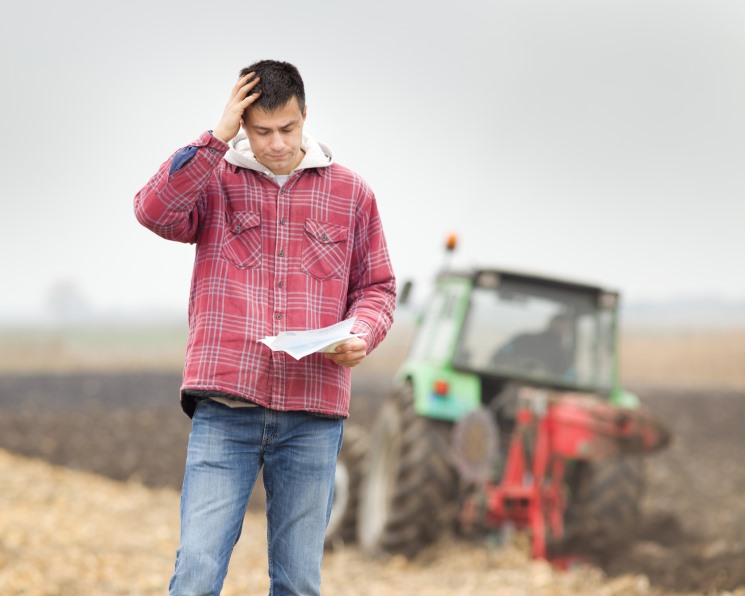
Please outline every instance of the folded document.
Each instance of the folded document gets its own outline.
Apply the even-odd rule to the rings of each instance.
[[[290,331],[282,332],[276,336],[269,336],[259,340],[274,351],[283,351],[298,360],[312,353],[322,351],[333,352],[337,345],[354,337],[360,337],[365,334],[352,334],[351,330],[356,320],[356,316],[331,326],[319,329],[299,331]]]

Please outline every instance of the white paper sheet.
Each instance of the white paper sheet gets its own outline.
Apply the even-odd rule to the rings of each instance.
[[[274,351],[283,351],[298,360],[312,353],[322,351],[331,352],[341,343],[353,337],[360,337],[365,334],[352,334],[351,329],[356,321],[356,316],[331,326],[319,329],[281,332],[278,336],[268,336],[259,340]]]

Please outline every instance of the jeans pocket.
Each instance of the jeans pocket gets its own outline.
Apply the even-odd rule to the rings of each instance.
[[[320,280],[343,277],[346,268],[348,228],[344,226],[320,221],[308,218],[305,223],[304,246],[302,256],[302,269],[311,276]]]
[[[261,263],[261,221],[259,213],[251,211],[237,211],[228,214],[228,220],[221,252],[222,257],[237,267],[243,269],[260,267]]]

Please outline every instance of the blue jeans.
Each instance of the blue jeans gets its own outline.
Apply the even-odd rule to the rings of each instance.
[[[320,594],[321,568],[325,530],[331,510],[336,462],[343,434],[343,420],[316,416],[303,412],[279,412],[260,407],[231,408],[210,399],[198,403],[193,417],[181,501],[181,537],[169,593],[176,596],[220,594],[232,551],[239,538],[247,505],[259,471],[262,467],[266,498],[268,561],[271,596]]]

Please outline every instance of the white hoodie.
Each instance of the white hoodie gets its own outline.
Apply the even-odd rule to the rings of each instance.
[[[274,178],[275,176],[269,169],[257,161],[249,143],[246,133],[241,130],[237,136],[229,142],[230,148],[225,156],[226,161],[236,166],[253,170]],[[301,147],[305,154],[302,160],[294,171],[311,168],[328,167],[333,163],[333,156],[329,147],[304,134]]]

